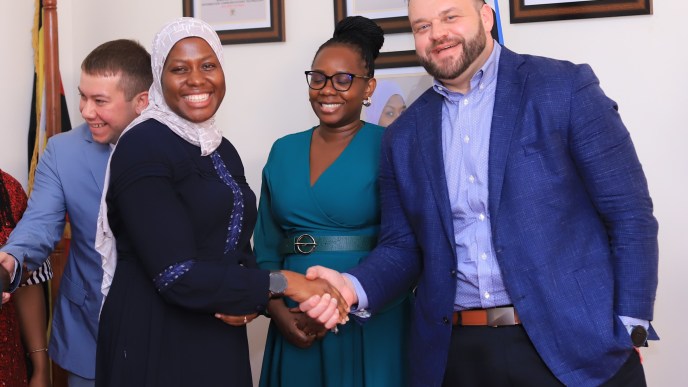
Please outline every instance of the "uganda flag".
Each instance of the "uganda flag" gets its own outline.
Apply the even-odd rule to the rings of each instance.
[[[57,40],[56,0],[45,0],[45,8],[50,13],[46,15],[43,0],[35,0],[34,26],[32,32],[32,44],[34,51],[34,84],[32,96],[28,141],[28,152],[29,166],[28,189],[29,196],[34,186],[34,178],[39,159],[47,144],[47,140],[50,135],[70,130],[71,126],[57,61],[57,41],[46,45],[44,27],[44,21],[48,21],[45,26],[52,24],[53,28],[48,35]],[[24,285],[35,285],[40,284],[44,289],[46,297],[46,316],[49,321],[50,315],[68,253],[71,234],[68,217],[67,218],[62,240],[55,248],[49,259],[45,261],[43,265],[30,273],[28,279]],[[66,372],[53,362],[52,367],[53,386],[66,386]],[[59,107],[54,103],[48,101],[48,93],[56,94],[59,89]],[[47,85],[48,77],[57,78],[54,88]],[[46,69],[46,63],[51,63],[54,69]],[[48,47],[52,47],[52,52],[48,52]],[[57,120],[57,111],[61,117]]]
[[[34,85],[32,95],[31,109],[28,138],[28,156],[29,166],[28,189],[29,195],[33,187],[35,171],[40,155],[47,144],[46,123],[46,105],[45,96],[46,90],[44,64],[45,66],[45,52],[43,24],[43,0],[35,0],[36,6],[34,16],[34,26],[32,32],[32,43],[34,51]],[[61,131],[67,131],[71,129],[71,124],[68,112],[63,88],[60,80],[59,88],[60,92]]]

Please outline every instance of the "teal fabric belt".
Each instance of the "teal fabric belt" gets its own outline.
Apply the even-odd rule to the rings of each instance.
[[[280,246],[280,254],[309,254],[313,252],[350,251],[369,251],[373,249],[377,242],[377,236],[319,236],[315,237],[309,234],[301,234],[301,235],[285,239]]]

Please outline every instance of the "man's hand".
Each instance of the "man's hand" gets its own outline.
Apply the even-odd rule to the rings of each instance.
[[[11,296],[11,294],[7,292],[2,292],[2,299],[1,304],[5,304],[6,303],[10,300]]]
[[[288,285],[284,295],[298,303],[302,303],[316,295],[330,313],[330,319],[325,320],[318,318],[321,323],[333,321],[330,327],[335,326],[337,322],[344,323],[348,320],[349,305],[345,299],[339,292],[336,287],[332,286],[328,281],[320,278],[315,278],[311,280],[300,274],[290,271],[282,270],[281,272],[286,276]]]
[[[306,276],[309,280],[327,280],[332,286],[336,287],[349,306],[358,302],[353,285],[350,280],[336,271],[320,266],[315,266],[308,269]],[[325,296],[320,297],[316,295],[300,303],[299,307],[301,311],[307,312],[308,316],[322,324],[328,329],[336,327],[337,322],[336,316],[331,300]]]
[[[324,279],[337,289],[344,298],[348,305],[354,305],[358,303],[358,299],[353,285],[349,278],[334,270],[320,266],[313,266],[308,269],[306,273],[306,279],[313,280],[319,278]]]

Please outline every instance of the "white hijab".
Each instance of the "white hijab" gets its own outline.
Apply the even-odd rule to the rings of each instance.
[[[151,58],[153,77],[153,82],[149,90],[149,106],[125,128],[120,137],[126,134],[129,129],[144,121],[152,118],[166,125],[176,134],[188,142],[199,147],[203,156],[209,155],[220,145],[222,138],[222,132],[216,127],[214,116],[202,123],[193,123],[181,117],[172,111],[164,100],[161,80],[163,68],[166,58],[170,51],[177,42],[188,37],[199,37],[205,40],[213,50],[221,66],[223,67],[222,45],[215,31],[208,24],[201,20],[187,17],[183,17],[175,20],[165,25],[153,40]],[[96,250],[101,254],[104,273],[101,288],[103,295],[107,296],[114,274],[117,262],[116,242],[108,221],[106,197],[109,185],[110,175],[110,161],[116,149],[115,145],[108,161],[98,217],[95,245]]]
[[[403,98],[403,92],[400,86],[394,81],[382,79],[377,79],[377,84],[374,92],[371,98],[371,105],[365,109],[365,121],[374,124],[379,124],[380,118],[389,99],[394,95],[398,95]]]

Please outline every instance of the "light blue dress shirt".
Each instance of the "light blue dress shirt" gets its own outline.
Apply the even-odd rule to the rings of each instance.
[[[491,55],[470,81],[470,89],[466,94],[450,91],[435,79],[433,89],[443,97],[442,118],[442,144],[444,165],[453,223],[455,247],[457,259],[457,290],[455,298],[455,310],[498,307],[512,303],[503,283],[501,272],[493,250],[490,216],[488,208],[488,161],[491,123],[494,106],[498,64],[502,46],[495,45]]]

